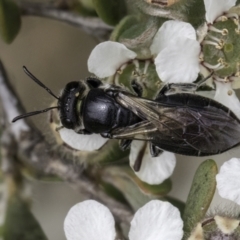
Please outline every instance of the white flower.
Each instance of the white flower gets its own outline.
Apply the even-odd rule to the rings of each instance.
[[[149,149],[148,144],[144,144],[146,143],[142,141],[133,141],[131,145],[131,149],[129,158],[130,160],[130,165],[134,171],[134,167],[135,162],[138,158],[139,152],[143,152],[141,162],[141,167],[139,171],[134,173],[141,179],[141,180],[148,183],[149,184],[159,184],[161,183],[172,175],[174,169],[176,164],[176,159],[175,154],[165,151],[158,156],[153,158],[154,157],[151,157]]]
[[[240,179],[239,175],[240,171],[240,159],[238,158],[232,158],[221,166],[220,170],[216,177],[218,191],[221,197],[231,200],[240,205]]]
[[[223,13],[228,11],[231,7],[235,6],[236,2],[236,0],[204,0],[205,7],[206,13],[206,21],[209,23],[213,23],[214,20],[223,14]]]
[[[117,42],[107,41],[97,45],[92,51],[89,57],[88,62],[88,70],[93,73],[100,78],[108,77],[109,76],[113,75],[120,66],[130,60],[134,59],[137,55],[136,53],[126,48],[123,44]]]
[[[200,70],[199,65],[200,44],[196,39],[196,33],[194,28],[189,23],[173,20],[169,20],[162,25],[156,34],[150,47],[151,52],[155,60],[156,70],[160,79],[164,82],[176,83],[181,82],[190,83],[196,80],[197,77]],[[108,41],[99,44],[94,48],[88,60],[88,65],[89,71],[95,74],[100,78],[112,76],[123,64],[130,60],[135,59],[137,55],[132,51],[126,48],[122,43]],[[236,4],[236,0],[204,0],[206,12],[206,23],[212,23],[218,17],[227,11]]]
[[[156,70],[161,80],[164,82],[174,83],[183,82],[187,83],[195,81],[198,75],[199,71],[199,62],[198,57],[200,53],[200,45],[196,39],[196,33],[194,28],[188,23],[177,21],[171,20],[165,22],[158,31],[153,40],[153,42],[150,48],[152,54],[157,57],[155,59]]]
[[[74,149],[82,151],[92,151],[100,149],[109,139],[101,137],[101,135],[97,134],[93,134],[87,135],[79,134],[74,131],[70,129],[63,128],[59,130],[59,134],[60,134],[62,140],[69,146]]]
[[[156,71],[163,82],[193,82],[197,77],[199,70],[199,65],[198,56],[200,52],[200,45],[196,40],[196,34],[194,28],[188,23],[171,20],[164,23],[154,37],[153,42],[150,48],[152,54],[155,59]],[[126,48],[122,43],[108,41],[99,44],[93,49],[88,60],[88,70],[101,78],[111,76],[125,63],[130,60],[135,59],[137,55],[132,51]]]
[[[164,240],[168,239],[175,240],[181,240],[183,235],[183,222],[180,216],[180,213],[178,209],[170,204],[170,203],[157,200],[153,200],[148,203],[138,210],[131,222],[129,237],[130,240]],[[115,232],[113,216],[105,206],[93,200],[87,200],[72,207],[65,218],[64,225],[64,229],[67,240],[115,240],[116,232]]]
[[[93,200],[88,200],[83,202],[82,202],[75,205],[71,208],[66,217],[64,223],[64,229],[67,240],[114,240],[116,235],[114,219],[111,213],[108,208],[101,204]]]

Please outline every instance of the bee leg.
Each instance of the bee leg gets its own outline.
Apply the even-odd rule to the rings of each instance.
[[[152,157],[156,157],[160,155],[163,151],[155,145],[151,143],[149,145],[150,153]]]
[[[92,133],[85,129],[82,129],[77,132],[79,134],[88,135],[92,134]]]
[[[173,83],[171,84],[167,84],[163,86],[158,95],[157,98],[164,95],[169,95],[184,92],[193,92],[193,93],[197,90],[198,86],[197,84],[191,83],[183,83],[175,84],[177,83]]]
[[[177,83],[167,84],[163,86],[158,95],[158,97],[162,95],[167,95],[184,92],[191,92],[193,93],[213,75],[213,72],[205,78],[201,79],[199,82],[195,83]]]
[[[143,89],[141,85],[134,79],[133,81],[132,79],[131,85],[133,89],[139,98],[140,97],[142,96]]]
[[[130,148],[130,146],[132,142],[132,140],[126,139],[121,139],[119,142],[120,147],[122,151],[124,151]]]

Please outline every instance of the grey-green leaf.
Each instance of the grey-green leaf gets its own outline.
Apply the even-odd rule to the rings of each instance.
[[[0,0],[0,34],[3,39],[6,43],[10,43],[14,40],[20,29],[21,23],[21,19],[20,10],[16,3],[14,1],[10,0]]]
[[[93,3],[96,11],[99,17],[105,22],[110,25],[114,25],[118,24],[121,19],[126,15],[127,11],[126,5],[124,0],[93,0]]]
[[[184,225],[185,239],[186,239],[197,224],[199,222],[203,219],[208,209],[214,195],[216,186],[216,182],[215,178],[218,171],[215,161],[211,160],[206,160],[199,166],[195,174],[186,204],[183,216]]]
[[[5,222],[2,229],[3,233],[3,239],[6,240],[47,240],[47,238],[44,233],[39,224],[33,215],[30,211],[28,204],[22,198],[17,195],[13,195],[9,200],[7,209]]]

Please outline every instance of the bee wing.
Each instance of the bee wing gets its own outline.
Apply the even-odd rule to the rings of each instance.
[[[139,123],[122,128],[118,128],[111,131],[111,137],[114,138],[123,139],[142,140],[150,141],[152,139],[151,136],[150,132],[151,133],[153,134],[158,132],[158,130],[155,125],[147,120]]]
[[[125,130],[132,133],[132,139],[148,140],[160,148],[169,151],[186,155],[200,156],[217,154],[232,148],[240,142],[240,124],[238,120],[223,107],[217,105],[210,108],[187,107],[180,104],[178,105],[169,105],[165,102],[153,101],[127,94],[128,93],[119,93],[116,99],[120,104],[134,112],[138,116],[143,119],[143,122],[133,125],[132,128]],[[117,133],[115,133],[115,137],[117,137]]]

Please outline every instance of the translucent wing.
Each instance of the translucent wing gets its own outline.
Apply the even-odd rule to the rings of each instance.
[[[186,155],[202,156],[218,154],[232,148],[240,142],[240,121],[229,109],[217,102],[207,98],[197,95],[184,93],[176,94],[166,97],[160,97],[154,101],[138,97],[125,93],[119,93],[116,99],[120,104],[129,109],[144,120],[139,123],[124,129],[116,129],[111,133],[114,138],[120,138],[145,140],[150,141],[155,145],[162,149],[173,152]]]

